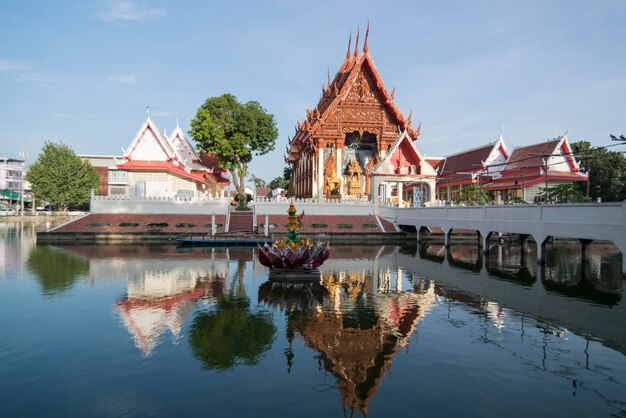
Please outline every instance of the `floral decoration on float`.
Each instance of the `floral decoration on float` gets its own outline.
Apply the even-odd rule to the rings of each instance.
[[[300,216],[296,216],[296,209],[292,200],[288,210],[289,217],[287,238],[278,240],[268,244],[258,245],[258,257],[261,264],[270,268],[270,279],[279,280],[320,280],[320,274],[318,268],[330,256],[330,245],[325,242],[312,243],[310,239],[300,240],[296,230],[302,226],[303,211]]]

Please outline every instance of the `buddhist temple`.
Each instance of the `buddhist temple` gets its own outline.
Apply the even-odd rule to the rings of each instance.
[[[476,185],[480,187],[488,184],[495,178],[499,178],[509,156],[502,134],[497,140],[488,144],[452,154],[441,159],[441,161],[433,164],[437,169],[438,173],[437,182],[437,200],[445,202],[454,202],[460,195],[462,187],[469,185]]]
[[[224,176],[225,172],[217,167],[217,161],[209,156],[205,156],[202,160],[196,153],[178,124],[170,136],[163,133],[159,130],[148,114],[147,118],[124,153],[122,160],[117,163],[116,172],[123,172],[125,190],[124,194],[131,197],[173,197],[186,199],[208,197],[223,197],[223,188],[231,182]]]
[[[499,176],[485,188],[495,196],[497,202],[522,201],[529,203],[536,203],[541,201],[542,190],[563,184],[588,181],[588,176],[580,171],[579,165],[574,156],[566,134],[541,143],[515,148]]]
[[[296,197],[303,198],[314,197],[324,199],[362,199],[377,200],[384,203],[396,203],[402,206],[414,206],[426,204],[434,197],[435,170],[415,148],[413,143],[420,136],[420,126],[416,130],[411,123],[412,116],[405,117],[394,102],[395,90],[387,90],[370,54],[368,44],[369,24],[362,49],[359,49],[359,33],[353,51],[350,37],[347,53],[334,78],[328,77],[317,105],[311,109],[307,108],[304,120],[297,123],[295,135],[290,138],[285,161],[292,167]]]

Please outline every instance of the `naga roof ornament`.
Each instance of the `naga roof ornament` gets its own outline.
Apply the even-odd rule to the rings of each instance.
[[[369,48],[368,47],[368,39],[370,24],[368,19],[367,27],[366,32],[363,49],[364,54],[365,53],[367,53]]]

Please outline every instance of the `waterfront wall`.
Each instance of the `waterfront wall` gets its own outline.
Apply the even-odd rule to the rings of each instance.
[[[106,196],[92,196],[90,206],[91,213],[98,214],[182,214],[186,215],[199,214],[205,215],[220,214],[224,215],[228,213],[229,203],[227,199],[178,199],[163,197],[129,198],[124,196],[120,197]]]
[[[372,202],[366,201],[345,201],[333,200],[321,201],[309,198],[310,199],[294,199],[294,203],[299,215],[303,210],[306,214],[317,215],[373,215],[375,210]],[[254,210],[256,215],[286,215],[290,202],[286,200],[280,201],[260,198],[254,202]]]

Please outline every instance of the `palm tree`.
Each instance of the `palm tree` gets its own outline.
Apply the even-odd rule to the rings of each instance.
[[[250,174],[248,178],[255,186],[256,187],[265,187],[266,183],[264,180],[260,178],[253,174]]]

